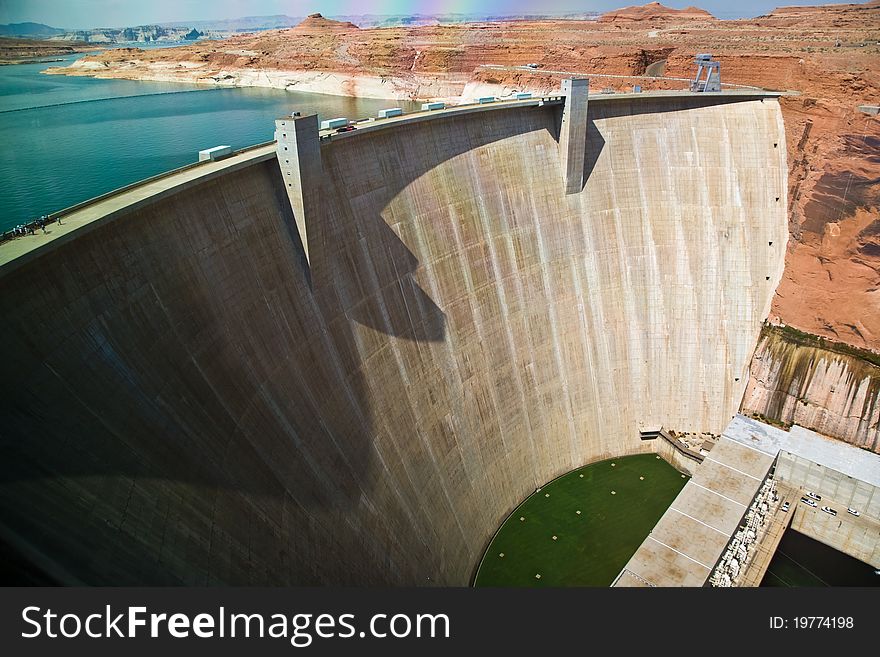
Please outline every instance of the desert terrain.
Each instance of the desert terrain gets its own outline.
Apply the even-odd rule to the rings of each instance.
[[[0,64],[15,64],[48,57],[59,57],[78,53],[98,50],[98,47],[83,42],[73,41],[60,43],[56,41],[0,37]]]
[[[397,98],[463,100],[490,93],[503,97],[517,91],[545,92],[558,89],[561,78],[573,74],[590,77],[592,93],[629,90],[637,83],[644,90],[684,88],[695,71],[693,56],[710,51],[720,62],[723,83],[796,92],[782,98],[789,161],[789,242],[785,272],[774,299],[770,320],[863,349],[880,350],[880,120],[857,109],[880,100],[880,0],[871,3],[782,8],[753,19],[718,20],[699,8],[671,10],[657,3],[609,12],[595,21],[552,20],[499,22],[366,29],[313,14],[297,27],[236,36],[222,41],[204,41],[172,49],[118,49],[84,58],[69,67],[49,69],[48,73],[113,78],[195,82],[214,85],[274,87],[343,95]]]

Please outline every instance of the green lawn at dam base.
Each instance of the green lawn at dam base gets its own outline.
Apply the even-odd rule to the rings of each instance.
[[[588,465],[568,473],[539,488],[512,512],[493,539],[479,567],[475,580],[476,587],[506,586],[512,587],[609,586],[652,529],[689,479],[653,453],[609,459]]]

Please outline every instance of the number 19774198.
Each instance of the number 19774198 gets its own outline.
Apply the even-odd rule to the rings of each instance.
[[[792,619],[794,629],[851,629],[854,625],[853,617],[799,616]]]

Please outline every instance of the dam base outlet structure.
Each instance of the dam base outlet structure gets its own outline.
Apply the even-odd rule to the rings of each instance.
[[[34,236],[0,245],[3,381],[0,486],[0,541],[40,581],[95,584],[400,585],[466,585],[500,521],[536,487],[576,467],[608,457],[653,451],[657,442],[640,440],[639,425],[720,433],[740,406],[751,356],[782,270],[787,235],[785,138],[777,95],[761,92],[617,94],[585,99],[582,111],[567,111],[562,99],[534,98],[438,109],[369,122],[349,133],[321,132],[309,117],[288,121],[274,143],[179,171],[72,210],[48,238]]]

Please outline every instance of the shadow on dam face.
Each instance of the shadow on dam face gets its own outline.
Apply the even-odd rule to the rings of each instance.
[[[703,97],[696,95],[679,99],[677,105],[671,107],[665,100],[647,98],[635,100],[602,99],[604,101],[589,106],[586,135],[587,145],[584,160],[584,171],[583,180],[587,183],[606,146],[606,142],[596,121],[606,120],[628,116],[630,117],[665,114],[689,111],[710,106],[716,106],[740,102],[735,98]]]
[[[376,432],[368,388],[360,371],[360,348],[351,329],[351,320],[384,334],[414,341],[444,341],[444,314],[412,277],[419,261],[378,214],[358,212],[344,192],[350,178],[340,174],[337,190],[328,186],[309,272],[276,164],[271,162],[162,201],[83,236],[0,282],[4,305],[22,320],[8,323],[4,350],[11,368],[4,380],[3,466],[0,470],[3,505],[1,537],[10,552],[34,561],[36,570],[57,581],[114,584],[196,582],[254,582],[267,575],[265,564],[242,563],[241,545],[279,542],[277,560],[294,559],[303,570],[276,574],[278,581],[387,581],[386,555],[365,550],[360,536],[374,530],[347,515],[378,478],[370,443]],[[383,187],[380,207],[427,170],[471,147],[516,135],[515,126],[454,143],[457,148],[420,153],[419,167],[401,150],[385,163],[406,170],[397,187]],[[335,575],[320,574],[321,552],[329,546],[356,554],[359,565],[374,568],[375,579],[344,564]],[[271,534],[287,523],[309,527],[310,540],[288,545]],[[174,551],[194,542],[202,553],[194,562],[176,565]],[[357,531],[335,531],[340,524]]]
[[[678,193],[674,182],[623,175],[612,165],[609,150],[632,151],[633,108],[598,103],[588,135],[592,172],[581,196],[564,197],[557,152],[558,108],[528,108],[431,121],[334,140],[322,148],[324,175],[319,212],[308,226],[311,267],[307,266],[276,161],[255,164],[145,204],[0,276],[0,354],[7,369],[0,385],[0,538],[9,551],[54,582],[100,584],[384,584],[467,583],[489,537],[506,514],[537,485],[590,460],[646,450],[632,429],[638,419],[674,418],[680,428],[711,428],[735,406],[736,392],[693,375],[699,367],[722,373],[744,361],[774,284],[763,282],[766,268],[782,264],[751,247],[769,239],[784,243],[785,215],[756,225],[723,253],[738,257],[740,278],[728,282],[701,271],[667,290],[657,283],[682,276],[681,260],[713,245],[719,225],[750,219],[736,209],[715,214],[702,203],[674,218],[650,214]],[[714,318],[724,311],[724,295],[701,291],[712,283],[741,296],[734,319],[703,348],[683,357],[675,348],[701,334],[691,326],[682,335],[664,315]],[[705,103],[699,117],[714,126],[742,119],[751,141],[776,129],[776,108],[759,109],[756,102],[729,116]],[[654,106],[672,157],[695,146],[683,102]],[[632,362],[642,352],[662,369],[677,399],[666,400]],[[745,178],[752,158],[784,171],[784,151],[755,146],[732,164]],[[606,188],[631,203],[643,193],[648,206],[608,208]],[[737,285],[754,268],[756,284],[743,293]],[[703,411],[709,394],[718,396],[719,412]],[[619,253],[646,265],[633,271]],[[672,237],[691,229],[684,248]],[[720,161],[710,148],[703,157]]]
[[[5,325],[4,357],[10,368],[3,382],[2,538],[15,549],[37,559],[61,581],[117,583],[271,582],[270,562],[279,581],[320,581],[321,550],[336,542],[353,552],[365,552],[352,532],[331,536],[353,502],[364,496],[365,471],[370,469],[371,418],[360,373],[344,369],[341,355],[352,340],[341,323],[332,332],[297,263],[301,254],[281,219],[289,213],[272,190],[283,187],[276,163],[270,162],[167,199],[82,237],[24,268],[15,281],[0,281],[6,317],[27,312],[29,319]],[[311,529],[320,538],[307,545],[278,540],[277,531],[288,524]],[[303,570],[294,575],[282,567],[294,553]]]
[[[384,144],[376,148],[375,140],[349,141],[326,148],[323,157],[326,175],[321,196],[320,213],[316,220],[308,221],[312,277],[316,298],[327,316],[342,310],[349,319],[391,336],[416,341],[442,342],[445,337],[445,315],[413,277],[420,262],[382,215],[402,191],[439,166],[465,153],[497,142],[522,137],[525,128],[521,122],[505,122],[502,117],[490,116],[478,121],[466,121],[464,128],[466,138],[425,140],[429,147],[420,145],[422,127],[401,127],[394,146]],[[558,140],[558,126],[553,125],[554,113],[534,111],[535,118],[526,131],[543,131]],[[465,187],[466,180],[453,177],[443,181],[444,191],[454,198],[457,187]],[[447,118],[434,121],[434,132],[450,131],[457,119]],[[431,192],[425,194],[425,204],[431,204]]]
[[[330,315],[342,313],[350,320],[390,336],[417,341],[443,341],[445,334],[445,315],[415,281],[414,275],[419,261],[383,220],[380,215],[360,215],[328,189],[321,219],[315,222],[313,234],[318,238],[316,247],[311,250],[313,287],[317,303]],[[328,225],[322,220],[329,216],[335,217]]]

